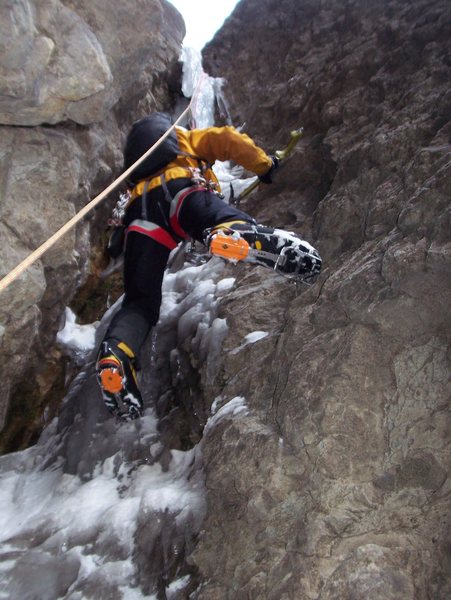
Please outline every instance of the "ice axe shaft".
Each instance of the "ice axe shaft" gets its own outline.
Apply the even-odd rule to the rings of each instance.
[[[301,128],[291,131],[290,134],[291,139],[285,149],[276,151],[275,155],[278,159],[282,161],[286,159],[292,152],[302,136],[304,131],[302,127]]]

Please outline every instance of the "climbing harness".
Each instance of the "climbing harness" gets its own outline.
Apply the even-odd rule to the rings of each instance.
[[[187,167],[187,173],[192,184],[182,189],[173,197],[170,192],[166,180],[165,173],[152,177],[144,182],[141,194],[141,219],[132,221],[127,228],[126,233],[133,232],[144,234],[172,250],[181,242],[186,242],[189,238],[187,234],[181,227],[179,221],[179,214],[185,200],[191,193],[208,191],[223,198],[218,188],[218,183],[208,178],[205,172],[212,168],[207,162],[200,158],[191,154],[182,152],[179,154],[193,158],[198,162],[199,167]],[[149,189],[154,189],[161,186],[165,200],[169,205],[168,218],[165,210],[161,205],[160,199],[154,200],[158,205],[165,228],[149,221],[147,214],[147,193]],[[134,189],[133,194],[121,195],[113,212],[113,217],[110,222],[116,222],[114,216],[118,215],[121,219],[120,224],[130,203],[138,196]]]

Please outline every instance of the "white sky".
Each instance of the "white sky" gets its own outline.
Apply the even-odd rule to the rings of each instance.
[[[200,50],[207,42],[211,40],[216,32],[233,10],[239,0],[169,0],[179,11],[182,15],[185,22],[187,33],[184,42],[185,46],[196,48]]]

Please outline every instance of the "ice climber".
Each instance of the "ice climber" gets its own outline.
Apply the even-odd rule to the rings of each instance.
[[[221,199],[218,181],[211,167],[215,160],[232,160],[258,176],[263,183],[271,183],[271,177],[278,165],[278,158],[269,156],[246,135],[231,126],[190,130],[176,127],[161,145],[134,170],[127,181],[130,191],[127,203],[122,212],[122,223],[126,233],[124,248],[124,298],[120,308],[113,318],[100,347],[96,368],[104,402],[111,413],[125,420],[137,418],[142,414],[143,404],[137,381],[137,357],[150,329],[158,322],[162,293],[162,281],[170,252],[183,240],[193,239],[206,245],[211,254],[260,264],[284,274],[317,275],[321,268],[321,258],[312,246],[295,235],[282,230],[260,225],[250,216]],[[171,126],[171,117],[164,113],[154,113],[134,123],[127,137],[124,150],[124,169],[130,168]]]

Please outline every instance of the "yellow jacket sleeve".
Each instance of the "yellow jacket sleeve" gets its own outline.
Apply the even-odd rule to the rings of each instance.
[[[263,149],[257,146],[251,138],[245,134],[238,132],[234,127],[228,126],[223,127],[212,127],[204,129],[196,129],[186,132],[192,150],[195,155],[211,163],[217,160],[232,160],[248,170],[253,172],[258,175],[263,175],[271,168],[272,162],[270,158]]]

